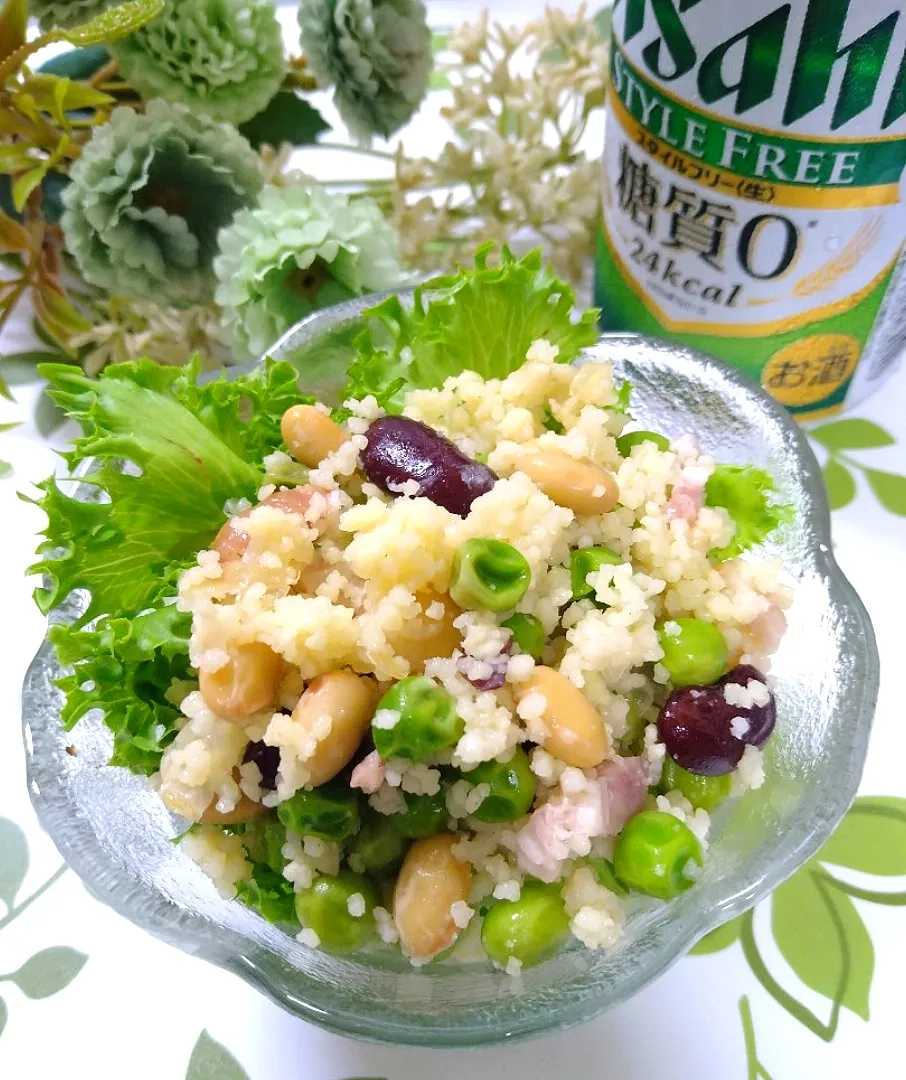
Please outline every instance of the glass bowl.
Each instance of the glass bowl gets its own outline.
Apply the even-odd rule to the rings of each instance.
[[[379,1041],[435,1047],[472,1047],[517,1039],[578,1024],[632,996],[661,974],[699,938],[768,894],[817,851],[851,803],[861,775],[877,693],[878,659],[869,617],[832,557],[828,511],[820,471],[804,437],[789,415],[744,376],[710,358],[669,344],[635,337],[605,336],[587,353],[613,361],[617,374],[633,383],[633,411],[641,424],[673,435],[691,431],[723,461],[762,464],[774,474],[785,497],[797,507],[795,524],[779,533],[767,549],[782,558],[796,589],[787,634],[775,659],[779,721],[767,755],[768,781],[717,815],[705,870],[695,888],[668,904],[641,901],[631,909],[623,939],[607,952],[590,952],[577,945],[514,980],[484,961],[452,959],[416,970],[384,946],[358,958],[337,958],[306,948],[244,907],[221,898],[205,875],[170,841],[185,825],[169,814],[149,786],[127,772],[105,766],[111,742],[100,718],[88,716],[69,734],[59,723],[58,663],[47,642],[38,652],[25,680],[23,714],[30,791],[38,816],[69,864],[98,899],[166,942],[236,973],[293,1014],[338,1033]],[[280,340],[273,353],[299,364],[306,392],[335,395],[323,357],[348,353],[365,302],[349,303],[311,317]],[[75,596],[53,619],[70,618],[81,600]]]

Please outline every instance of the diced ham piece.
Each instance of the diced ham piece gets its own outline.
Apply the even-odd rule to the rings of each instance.
[[[643,809],[648,794],[649,772],[647,760],[641,757],[623,757],[619,756],[598,766],[597,772],[601,798],[602,835],[613,836],[618,834],[631,817]]]
[[[553,882],[560,876],[563,862],[572,855],[572,845],[576,840],[578,809],[575,803],[564,797],[555,797],[532,813],[529,822],[517,833],[517,861],[523,870],[545,882]]]
[[[704,489],[708,476],[707,470],[699,466],[689,466],[683,467],[679,482],[674,486],[669,500],[666,507],[666,514],[668,518],[677,518],[690,522],[694,521],[702,507],[704,498]]]
[[[675,453],[681,462],[689,458],[698,457],[700,453],[700,445],[696,436],[691,433],[685,433],[671,440],[670,450]]]
[[[749,630],[764,655],[769,655],[776,651],[787,629],[787,620],[784,612],[777,604],[772,604],[749,624]]]
[[[304,485],[299,487],[275,491],[258,505],[266,505],[288,514],[298,514],[308,521],[310,510],[313,518],[322,515],[326,506],[330,494],[310,485]],[[251,508],[229,519],[220,529],[211,544],[211,549],[219,552],[222,563],[241,559],[247,550],[249,543],[249,534],[242,529],[242,519],[248,516],[256,507]]]
[[[385,776],[385,765],[377,751],[372,751],[354,768],[350,780],[350,787],[359,789],[368,794],[373,794],[380,788]]]
[[[647,794],[648,772],[646,760],[640,757],[618,757],[598,767],[595,782],[590,783],[586,790],[574,796],[556,796],[532,813],[528,823],[517,833],[517,859],[522,869],[546,882],[552,882],[561,875],[564,861],[572,857],[588,855],[594,837],[616,835],[633,815],[643,808]]]

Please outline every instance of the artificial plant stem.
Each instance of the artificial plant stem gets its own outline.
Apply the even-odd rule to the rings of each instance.
[[[331,149],[371,157],[382,160],[395,161],[397,156],[391,152],[378,150],[368,147],[351,144],[336,143],[328,141],[318,141],[303,149]]]

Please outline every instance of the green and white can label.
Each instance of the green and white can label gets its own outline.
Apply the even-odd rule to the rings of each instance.
[[[603,215],[596,256],[596,286],[604,327],[677,338],[747,371],[794,412],[810,417],[835,411],[868,395],[893,371],[906,337],[906,8],[899,0],[666,0],[617,0],[614,11],[606,144],[602,171]]]

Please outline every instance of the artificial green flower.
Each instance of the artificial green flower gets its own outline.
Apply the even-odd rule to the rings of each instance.
[[[303,0],[299,12],[301,43],[311,69],[321,84],[334,87],[334,99],[342,117],[352,132],[362,138],[377,134],[388,138],[411,118],[424,97],[432,64],[431,36],[426,21],[425,9],[420,0]]]
[[[255,209],[241,211],[219,237],[220,253],[213,263],[218,282],[216,299],[223,309],[223,324],[231,333],[236,351],[251,358],[259,357],[284,331],[313,310],[371,291],[395,287],[405,275],[398,258],[395,235],[373,201],[329,194],[320,187],[295,186],[282,188],[267,186]]]
[[[62,197],[66,208],[62,221],[67,246],[86,281],[112,293],[129,295],[183,308],[212,299],[215,281],[211,264],[217,249],[217,232],[232,220],[237,211],[252,204],[264,183],[258,158],[247,141],[232,127],[195,116],[184,106],[152,100],[143,115],[125,107],[114,110],[108,123],[97,128],[71,172],[72,181]]]
[[[143,28],[115,44],[112,50],[119,62],[122,75],[146,99],[158,98],[184,103],[196,111],[217,119],[239,124],[258,114],[278,91],[284,76],[283,36],[272,4],[263,0],[169,0],[163,14]]]
[[[56,27],[67,28],[81,25],[108,9],[118,5],[124,0],[29,0],[29,14],[37,18],[42,29],[46,31]]]

